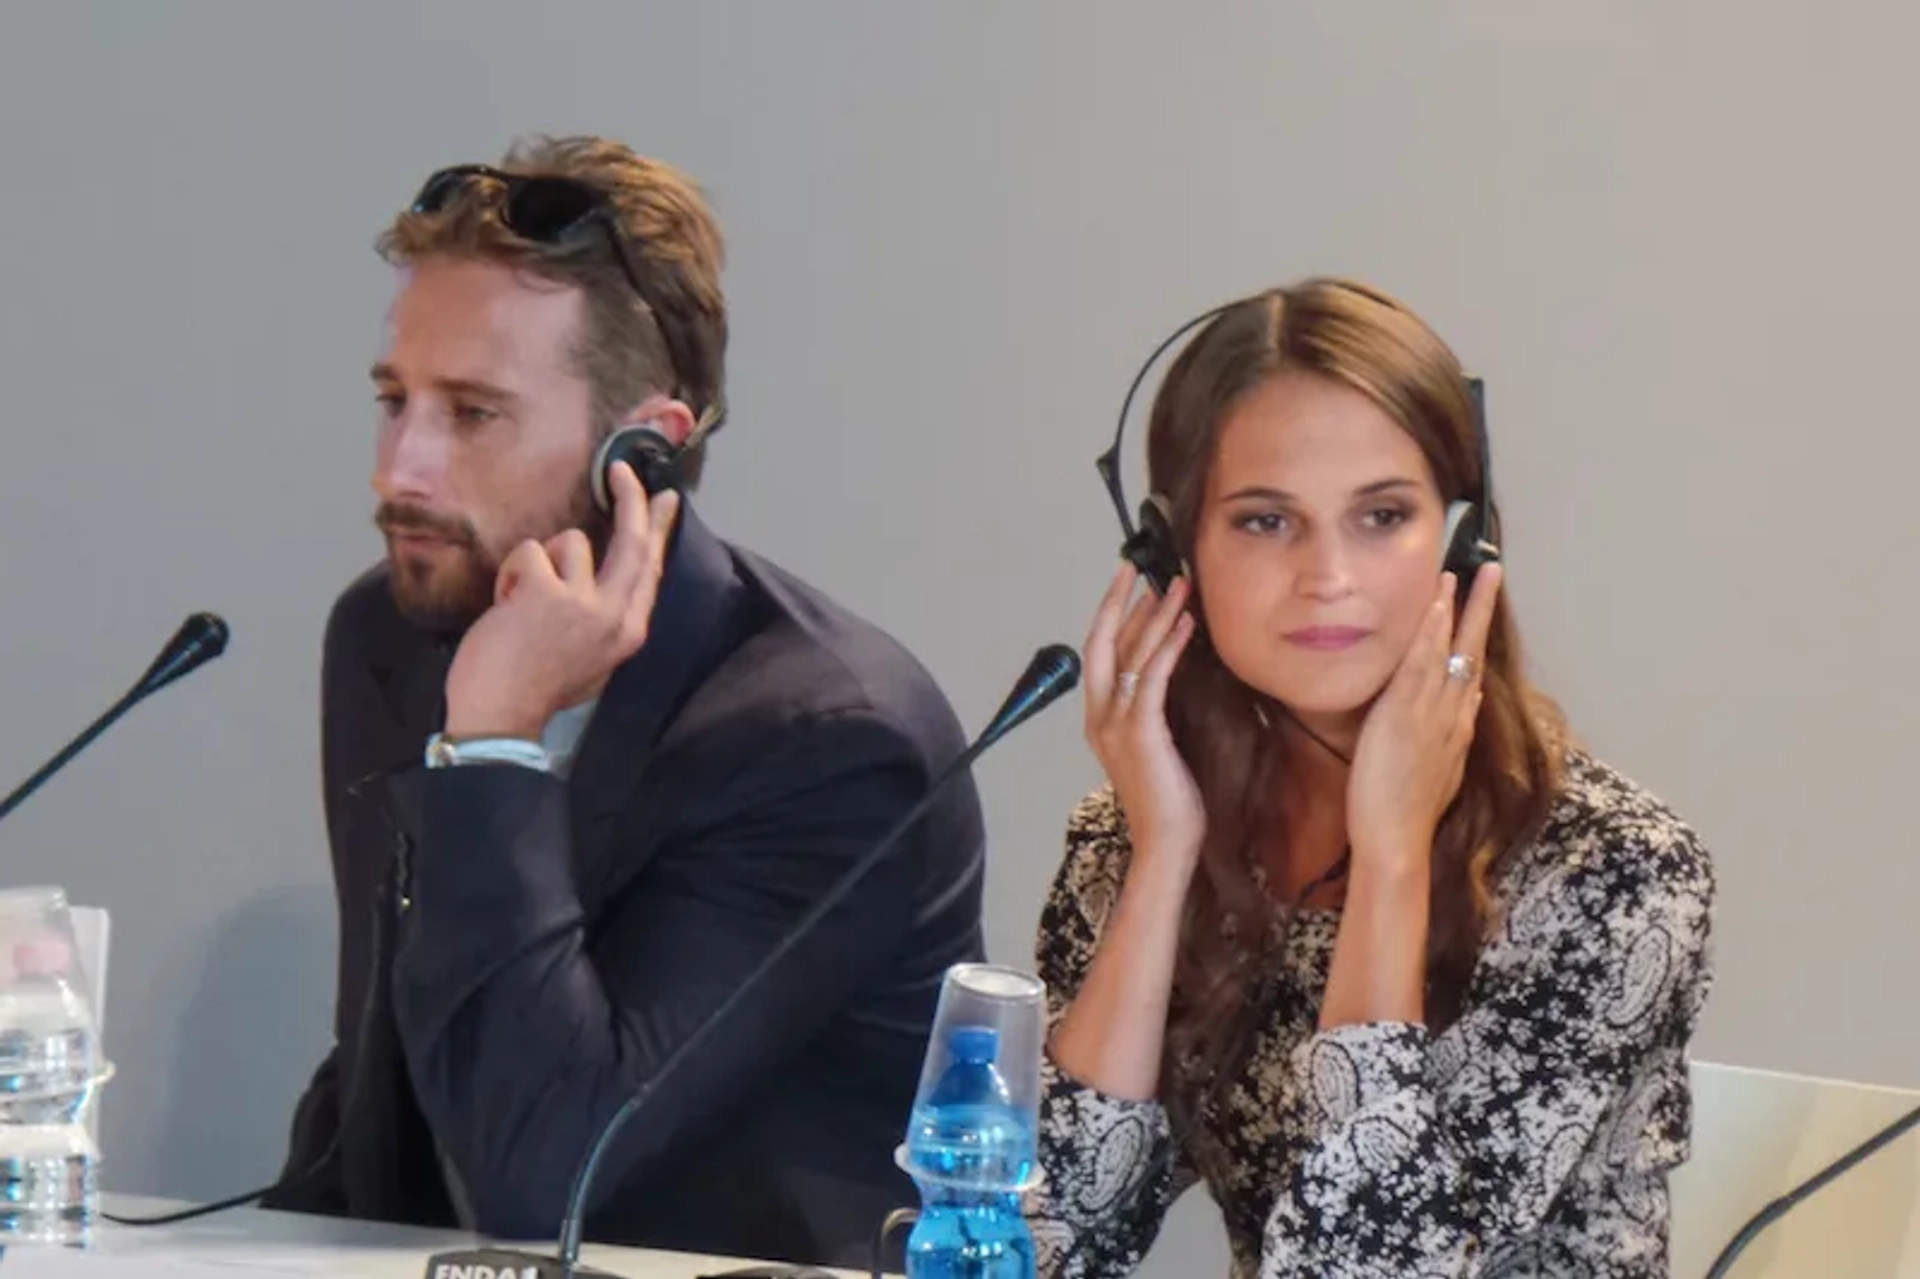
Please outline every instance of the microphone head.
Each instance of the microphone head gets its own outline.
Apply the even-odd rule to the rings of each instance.
[[[177,635],[188,637],[192,644],[209,646],[209,656],[217,656],[224,651],[230,637],[230,629],[223,617],[211,612],[200,612],[192,615],[184,621]]]
[[[1071,646],[1056,643],[1045,646],[1038,650],[979,740],[976,750],[980,750],[1045,709],[1077,685],[1081,671],[1081,658]]]
[[[1033,684],[1044,700],[1035,709],[1040,709],[1076,687],[1081,674],[1081,660],[1076,650],[1065,644],[1054,643],[1045,646],[1037,651],[1022,679],[1021,685]]]
[[[230,629],[222,617],[210,612],[199,612],[188,617],[169,640],[143,675],[135,688],[142,697],[178,679],[225,652],[230,636]]]

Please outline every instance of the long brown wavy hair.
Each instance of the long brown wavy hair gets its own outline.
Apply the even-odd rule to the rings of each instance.
[[[1234,303],[1205,325],[1170,366],[1151,410],[1148,444],[1149,484],[1169,503],[1176,542],[1189,563],[1221,426],[1240,397],[1272,376],[1300,370],[1342,382],[1367,395],[1418,442],[1445,502],[1484,493],[1482,457],[1463,368],[1448,346],[1408,309],[1371,287],[1336,278],[1316,278]],[[1178,1125],[1191,1138],[1216,1088],[1230,1084],[1261,1011],[1249,997],[1287,924],[1287,910],[1261,890],[1255,868],[1263,853],[1286,855],[1277,784],[1299,739],[1278,729],[1281,708],[1228,671],[1210,641],[1204,622],[1205,581],[1194,580],[1197,628],[1171,684],[1167,710],[1173,736],[1201,791],[1208,822],[1200,863],[1187,899],[1163,1063],[1163,1093]],[[1481,704],[1461,788],[1439,824],[1433,844],[1426,1007],[1435,1030],[1456,1018],[1475,959],[1493,921],[1494,883],[1508,858],[1538,830],[1559,787],[1565,729],[1559,710],[1524,678],[1519,634],[1503,588],[1488,638]]]

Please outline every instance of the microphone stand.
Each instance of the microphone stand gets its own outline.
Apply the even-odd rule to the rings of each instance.
[[[143,686],[137,686],[125,694],[112,706],[0,802],[0,819],[9,814],[143,697],[146,691]]]

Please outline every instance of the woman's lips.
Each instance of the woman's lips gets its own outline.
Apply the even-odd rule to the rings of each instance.
[[[1372,633],[1365,628],[1346,626],[1311,626],[1288,632],[1285,636],[1287,641],[1300,647],[1318,651],[1340,651],[1351,647],[1368,637]]]

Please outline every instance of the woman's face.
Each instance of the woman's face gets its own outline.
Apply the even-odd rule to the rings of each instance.
[[[1198,521],[1193,567],[1212,644],[1234,676],[1326,730],[1350,730],[1400,663],[1438,589],[1445,511],[1432,471],[1414,438],[1363,392],[1325,376],[1293,372],[1271,378],[1245,395],[1223,422]]]

